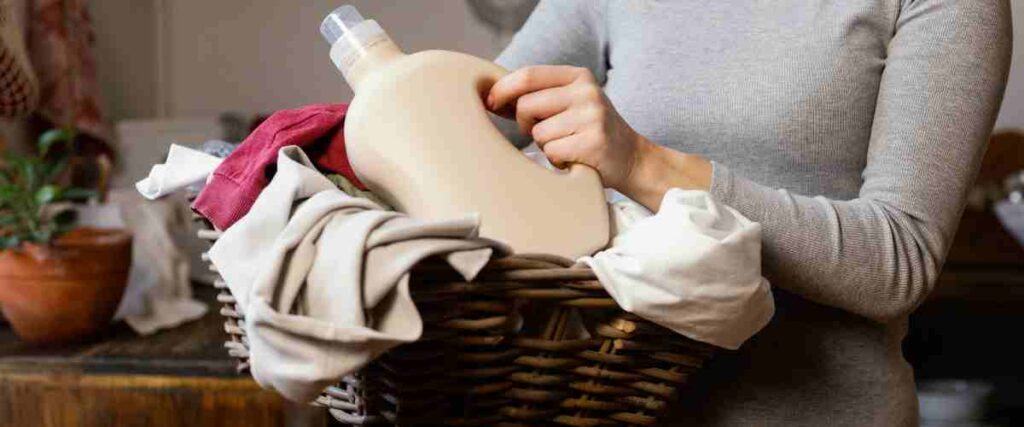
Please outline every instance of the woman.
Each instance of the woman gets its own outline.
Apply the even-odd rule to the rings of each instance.
[[[701,375],[682,412],[702,423],[717,425],[913,425],[917,419],[913,373],[900,352],[909,314],[927,297],[939,273],[1000,104],[1007,76],[1012,41],[1009,0],[733,1],[543,0],[497,62],[515,71],[495,84],[486,101],[491,109],[515,118],[522,132],[532,137],[555,164],[583,163],[598,169],[604,183],[656,211],[667,188],[702,189],[763,225],[764,273],[776,288],[777,313],[771,324],[736,353],[717,358]]]

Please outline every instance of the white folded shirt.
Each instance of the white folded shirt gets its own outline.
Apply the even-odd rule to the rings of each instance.
[[[592,268],[604,287],[623,309],[693,339],[729,349],[735,349],[765,326],[774,314],[774,303],[768,281],[761,276],[761,227],[731,208],[717,202],[707,192],[672,189],[665,194],[659,212],[652,216],[648,210],[628,199],[610,205],[617,232],[609,249],[579,260]]]
[[[603,286],[623,309],[692,339],[735,350],[768,323],[774,313],[774,302],[768,281],[761,276],[761,225],[751,221],[730,207],[719,203],[706,191],[668,190],[657,214],[616,191],[606,188],[613,240],[609,248],[592,256],[578,259],[592,268]],[[534,143],[522,149],[522,153],[536,163],[550,170],[558,171]]]

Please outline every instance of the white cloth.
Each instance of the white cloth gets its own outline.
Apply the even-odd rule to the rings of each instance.
[[[774,313],[774,303],[768,282],[761,275],[761,227],[731,208],[716,202],[707,192],[672,189],[665,194],[659,212],[651,217],[645,214],[646,209],[628,200],[612,205],[616,225],[620,227],[609,248],[590,257],[584,257],[579,260],[590,266],[604,287],[623,309],[693,339],[729,349],[735,349],[766,325]]]
[[[1007,200],[1001,200],[995,204],[995,212],[997,217],[1005,229],[1009,231],[1021,245],[1024,245],[1024,203]]]
[[[503,254],[509,249],[495,242],[478,238],[478,216],[442,221],[415,220],[396,212],[383,211],[371,201],[346,195],[313,168],[301,149],[291,146],[279,150],[276,174],[246,215],[224,233],[210,250],[210,256],[237,300],[246,320],[252,374],[258,383],[296,401],[311,401],[324,388],[396,345],[417,340],[422,332],[422,321],[410,295],[408,270],[427,256],[440,255],[467,280],[471,280],[495,253]]]
[[[606,189],[606,195],[609,201],[609,207],[612,227],[611,234],[613,238],[627,230],[633,225],[638,222],[653,215],[653,213],[645,207],[626,197],[617,191]]]
[[[175,208],[188,218],[192,212],[187,199],[188,192],[197,192],[196,187],[202,187],[210,176],[223,160],[204,151],[198,151],[184,146],[172,144],[168,150],[166,163],[153,166],[148,177],[136,183],[136,190],[144,197],[151,200],[159,199],[163,202],[170,200]],[[171,234],[181,251],[187,254],[191,280],[206,284],[213,284],[216,275],[210,271],[201,256],[208,248],[208,243],[197,238],[196,234],[198,227],[190,220],[186,224],[172,229]],[[217,140],[210,140],[203,144],[203,150],[209,147],[215,148],[215,152],[227,154],[228,149],[234,148],[231,144]],[[180,196],[167,198],[176,192]]]
[[[729,349],[735,349],[766,325],[774,313],[774,303],[769,284],[760,274],[761,237],[759,224],[752,222],[730,207],[717,203],[707,192],[673,189],[665,194],[659,213],[655,215],[650,210],[612,189],[605,189],[611,221],[613,239],[609,248],[590,257],[584,257],[579,260],[592,268],[603,286],[623,309],[693,339]],[[550,170],[558,171],[534,142],[521,152],[536,163]]]
[[[219,158],[196,150],[172,143],[165,163],[154,165],[147,177],[136,183],[136,188],[140,194],[151,200],[159,198],[185,188],[193,184],[204,182],[223,160]]]
[[[147,201],[128,188],[109,192],[107,204],[76,207],[81,224],[104,228],[126,228],[133,234],[132,251],[132,262],[126,289],[114,318],[124,320],[133,330],[141,335],[150,335],[162,329],[170,328],[201,317],[207,312],[207,305],[193,298],[189,272],[190,264],[186,254],[179,249],[172,235],[172,231],[187,226],[187,220],[173,203],[165,200]]]

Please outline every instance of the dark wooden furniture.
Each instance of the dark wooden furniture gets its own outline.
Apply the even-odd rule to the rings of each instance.
[[[229,358],[222,347],[225,335],[212,287],[197,287],[197,295],[210,302],[210,311],[203,319],[147,337],[139,337],[123,324],[116,325],[102,337],[87,343],[59,348],[35,348],[19,342],[6,324],[0,323],[0,426],[52,427],[167,426],[323,426],[327,422],[321,411],[311,411],[308,406],[287,403],[273,393],[262,390],[248,376],[236,373],[235,361]]]
[[[1016,343],[1020,325],[1024,325],[1024,248],[1001,225],[991,209],[968,208],[964,214],[942,273],[930,298],[911,316],[908,335],[904,343],[904,354],[914,367],[919,384],[930,380],[956,378],[987,382],[994,386],[994,393],[987,405],[985,425],[1021,425],[1024,420],[1024,389],[1019,378],[1024,378],[1024,349]],[[1005,132],[994,135],[983,163],[977,182],[990,188],[1000,188],[1005,177],[1014,172],[1024,170],[1024,135],[1020,132]]]

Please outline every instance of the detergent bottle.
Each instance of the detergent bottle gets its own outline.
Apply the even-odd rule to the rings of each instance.
[[[455,218],[474,212],[481,216],[480,235],[507,243],[518,253],[543,253],[575,258],[603,249],[609,238],[609,214],[598,172],[584,165],[572,165],[566,174],[544,169],[519,152],[493,124],[483,101],[490,87],[508,71],[489,61],[461,53],[433,50],[405,55],[376,21],[364,19],[354,7],[345,5],[335,10],[322,23],[321,32],[331,46],[329,55],[355,93],[348,111],[344,130],[348,155],[356,175],[367,187],[397,209],[414,217],[429,219]]]

